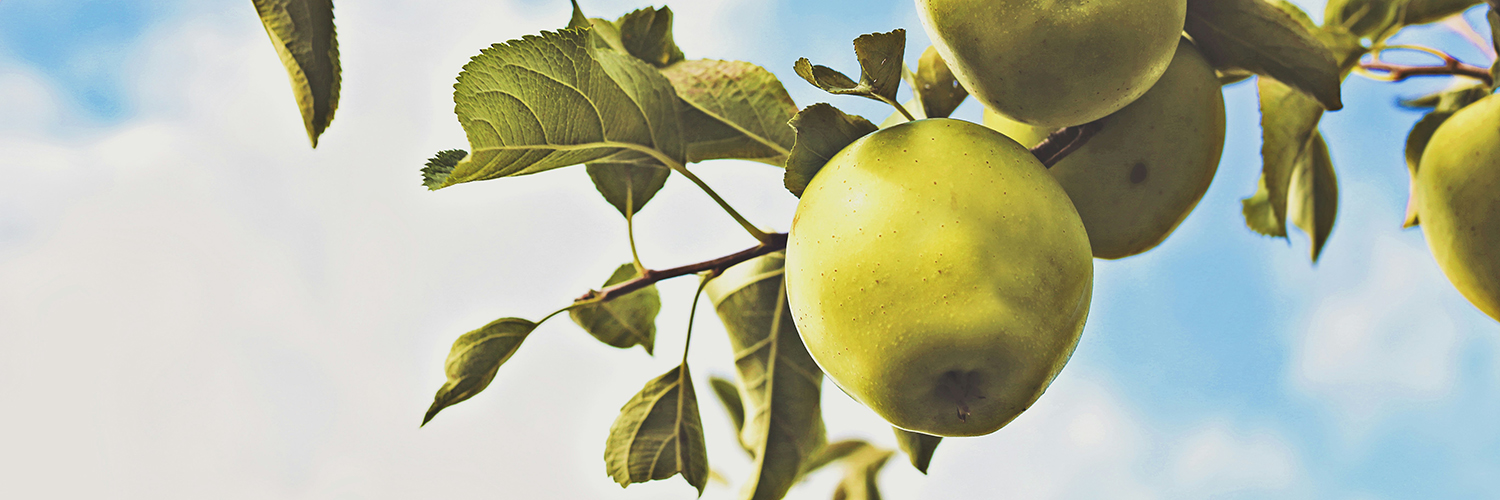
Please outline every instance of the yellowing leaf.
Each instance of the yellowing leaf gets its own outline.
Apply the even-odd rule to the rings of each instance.
[[[701,421],[688,367],[682,364],[651,381],[624,406],[611,428],[604,455],[608,474],[623,487],[630,484],[669,478],[680,473],[687,482],[702,493],[709,475]]]
[[[1290,195],[1288,207],[1291,221],[1308,235],[1311,245],[1311,260],[1317,261],[1335,223],[1338,205],[1338,190],[1336,176],[1326,143],[1320,133],[1314,133],[1310,144],[1298,161],[1290,186]]]
[[[1263,140],[1261,152],[1263,161],[1263,180],[1272,214],[1273,225],[1267,227],[1261,232],[1284,238],[1289,187],[1297,161],[1310,145],[1312,136],[1324,110],[1311,98],[1271,78],[1259,77],[1258,82]]]
[[[445,370],[448,380],[438,391],[432,404],[424,416],[423,425],[427,423],[442,409],[467,399],[484,390],[493,379],[499,367],[513,355],[527,336],[536,328],[537,324],[521,318],[502,318],[461,336],[455,341],[445,364]]]
[[[332,121],[338,105],[341,79],[338,47],[334,22],[332,0],[252,0],[257,12],[288,73],[294,95],[312,146],[316,147],[320,136]]]

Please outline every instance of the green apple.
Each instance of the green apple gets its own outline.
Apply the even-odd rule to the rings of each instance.
[[[840,388],[899,428],[937,436],[971,436],[992,433],[1016,417],[1038,398],[1067,361],[1077,343],[1089,309],[1093,272],[1085,230],[1066,194],[1029,151],[1012,140],[981,125],[954,119],[924,119],[887,128],[862,137],[832,157],[809,184],[799,203],[790,229],[785,266],[788,299],[795,323],[812,357]]]
[[[1205,193],[1217,170],[1225,138],[1225,114],[1221,88],[1213,68],[1188,41],[1182,40],[1167,71],[1145,95],[1121,110],[1101,120],[1102,130],[1083,146],[1048,169],[1071,198],[1087,230],[1094,257],[1113,259],[1139,254],[1158,245],[1187,217]],[[1018,123],[987,110],[984,123],[1031,148],[1051,131]]]
[[[1091,122],[1120,109],[1144,94],[1167,68],[1184,25],[1187,0],[916,0],[917,10],[929,37],[960,83],[988,107],[1022,123],[1054,128]]]
[[[1500,98],[1490,95],[1456,112],[1436,129],[1422,153],[1414,179],[1413,202],[1420,225],[1434,257],[1449,280],[1470,302],[1491,317],[1500,320]]]

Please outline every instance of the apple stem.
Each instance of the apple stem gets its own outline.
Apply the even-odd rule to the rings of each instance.
[[[1080,125],[1061,128],[1053,132],[1045,139],[1030,150],[1035,157],[1048,169],[1073,152],[1085,145],[1093,136],[1103,129],[1102,119]]]

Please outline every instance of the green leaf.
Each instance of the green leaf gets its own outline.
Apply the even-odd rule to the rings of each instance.
[[[840,440],[826,445],[813,454],[805,463],[802,475],[805,476],[812,473],[833,462],[841,460],[864,448],[872,446],[863,440]]]
[[[1328,25],[1337,25],[1360,37],[1374,37],[1400,25],[1407,2],[1406,0],[1329,0],[1325,7],[1324,21]]]
[[[860,449],[845,459],[845,475],[835,491],[833,500],[880,500],[881,496],[878,487],[878,474],[885,464],[894,453],[894,451],[869,446]]]
[[[454,149],[441,151],[428,161],[422,170],[423,184],[431,190],[435,190],[444,183],[454,167],[467,155],[467,151]]]
[[[929,117],[948,117],[968,97],[968,92],[956,79],[948,66],[933,46],[929,46],[920,57],[917,71],[914,75],[913,89],[920,101],[924,116]]]
[[[1251,197],[1242,199],[1242,212],[1248,227],[1254,231],[1265,236],[1280,237],[1286,237],[1283,221],[1277,219],[1274,211],[1271,206],[1269,192],[1266,187],[1265,174],[1258,179],[1258,187],[1256,191]]]
[[[625,218],[633,217],[664,185],[671,173],[670,169],[655,164],[594,162],[586,165],[587,173],[597,189],[611,205],[615,207]]]
[[[822,65],[812,65],[808,59],[802,57],[793,65],[796,73],[815,86],[827,92],[842,95],[857,95],[894,103],[901,78],[902,61],[905,45],[905,29],[897,29],[890,32],[865,34],[855,39],[854,44],[857,59],[861,67],[861,77],[858,83],[842,73]]]
[[[708,465],[698,404],[687,365],[682,364],[650,382],[625,405],[611,427],[604,456],[608,474],[623,487],[630,484],[669,478],[680,473],[686,481],[702,494],[708,478]]]
[[[569,310],[569,316],[577,324],[600,341],[617,348],[629,348],[640,344],[648,354],[652,353],[656,331],[655,320],[661,306],[658,292],[654,284],[612,300],[584,305]],[[606,287],[635,278],[638,274],[633,264],[626,264],[619,267],[602,286]]]
[[[1263,139],[1262,149],[1263,169],[1263,179],[1272,213],[1273,224],[1256,230],[1268,235],[1285,237],[1285,221],[1287,217],[1287,201],[1290,183],[1298,160],[1309,146],[1312,137],[1323,112],[1322,108],[1311,98],[1271,78],[1259,77],[1258,81]]]
[[[1299,159],[1290,187],[1290,197],[1288,207],[1291,221],[1308,234],[1311,244],[1311,260],[1316,263],[1335,223],[1338,205],[1338,190],[1336,176],[1326,143],[1320,133],[1314,133],[1310,145]]]
[[[1433,111],[1423,116],[1412,128],[1405,143],[1405,159],[1411,177],[1415,178],[1419,168],[1420,159],[1431,137],[1438,127],[1452,115],[1452,111]]]
[[[864,118],[856,115],[849,115],[825,103],[819,103],[808,107],[797,113],[789,123],[795,131],[796,137],[793,149],[787,160],[784,185],[792,193],[800,197],[810,181],[829,159],[857,139],[877,130],[876,126]]]
[[[744,389],[746,416],[741,438],[756,460],[740,496],[746,500],[780,500],[799,478],[808,459],[826,443],[820,403],[823,374],[802,343],[787,303],[783,275],[784,254],[774,253],[736,265],[708,283],[705,289],[727,331],[735,356],[738,377]]]
[[[647,7],[625,14],[614,23],[618,28],[621,43],[627,53],[659,68],[668,66],[684,59],[684,54],[674,42],[672,30],[673,13],[667,7],[657,10],[651,7]]]
[[[710,381],[711,386],[720,402],[724,407],[732,422],[736,431],[737,440],[745,451],[753,457],[755,452],[742,440],[742,434],[745,418],[745,411],[738,387],[733,381],[712,375]]]
[[[1496,9],[1500,7],[1492,3],[1486,15],[1486,17],[1491,29],[1491,38],[1492,48],[1498,53],[1500,53],[1500,15]],[[1500,82],[1500,59],[1497,59],[1492,65],[1490,69],[1491,82],[1493,87],[1495,82]]]
[[[1428,108],[1440,112],[1452,113],[1490,94],[1491,90],[1482,83],[1461,83],[1452,87],[1417,98],[1399,101],[1401,106],[1411,108]]]
[[[570,29],[575,29],[588,28],[593,25],[582,11],[577,1],[578,0],[570,0],[573,8],[569,23],[566,27]]]
[[[316,148],[318,139],[332,121],[338,105],[340,90],[341,74],[332,0],[252,0],[257,12],[270,38],[285,67],[312,146]]]
[[[1408,0],[1405,20],[1405,24],[1424,24],[1442,20],[1446,18],[1460,13],[1475,5],[1479,4],[1482,0]]]
[[[694,162],[715,159],[745,159],[783,166],[795,140],[794,132],[786,123],[798,112],[795,104],[780,81],[770,72],[759,66],[745,62],[700,59],[680,62],[662,70],[686,105],[681,106],[684,138],[687,143],[687,161]]]
[[[1282,9],[1263,0],[1189,0],[1185,28],[1208,60],[1217,68],[1231,67],[1245,69],[1260,75],[1272,77],[1314,97],[1325,109],[1336,110],[1342,107],[1340,95],[1341,72],[1333,53],[1299,21]]]
[[[426,424],[441,410],[467,399],[484,390],[493,379],[499,367],[513,355],[525,339],[536,327],[537,323],[518,318],[502,318],[461,336],[454,342],[445,364],[447,381],[438,391],[432,404],[425,414],[422,425]]]
[[[942,441],[941,437],[924,434],[893,427],[900,449],[908,455],[913,466],[925,475],[927,471],[936,448]]]
[[[456,165],[440,187],[467,182],[534,173],[561,167],[622,157],[651,156],[661,162],[682,164],[684,149],[678,125],[678,100],[669,82],[655,68],[635,58],[593,45],[588,30],[561,30],[488,47],[466,65],[455,86],[455,111],[469,138],[471,153]]]

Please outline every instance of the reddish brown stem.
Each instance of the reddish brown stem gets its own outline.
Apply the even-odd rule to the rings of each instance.
[[[603,302],[614,299],[666,279],[708,271],[716,275],[735,265],[751,259],[785,249],[787,240],[787,233],[769,233],[766,242],[730,255],[702,262],[661,270],[646,270],[638,277],[597,291],[592,290],[575,300],[575,303],[584,301]]]
[[[1360,67],[1368,71],[1384,72],[1393,81],[1400,81],[1413,76],[1464,76],[1481,80],[1486,85],[1492,85],[1493,81],[1489,69],[1465,63],[1451,57],[1446,57],[1443,65],[1402,65],[1377,60],[1360,63]]]
[[[1084,145],[1103,128],[1102,119],[1080,125],[1067,127],[1056,130],[1041,142],[1031,149],[1032,154],[1046,167],[1050,168],[1064,158]]]

